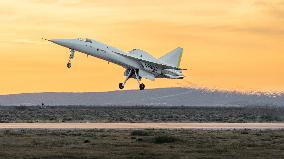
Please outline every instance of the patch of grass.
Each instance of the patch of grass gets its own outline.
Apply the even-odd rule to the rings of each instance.
[[[149,131],[143,130],[135,130],[131,132],[131,136],[149,136],[150,135]]]
[[[164,135],[162,136],[158,136],[154,137],[154,143],[159,144],[168,143],[172,143],[180,141],[179,139],[173,136],[170,136]]]
[[[284,122],[284,107],[207,107],[151,107],[135,106],[131,107],[115,106],[104,107],[88,106],[48,106],[44,107],[34,106],[0,106],[0,122],[48,122],[228,122],[232,123],[237,122]]]
[[[235,131],[224,130],[140,130],[143,132],[130,130],[75,130],[34,130],[24,129],[22,130],[0,130],[0,158],[12,158],[21,159],[44,158],[42,159],[56,158],[60,159],[65,158],[77,159],[84,158],[98,158],[102,159],[113,158],[139,158],[171,159],[174,158],[216,158],[220,159],[227,158],[257,158],[261,159],[272,158],[284,158],[283,143],[284,145],[284,130],[244,130],[233,130]],[[144,133],[148,134],[143,136]],[[133,131],[135,135],[132,135]]]

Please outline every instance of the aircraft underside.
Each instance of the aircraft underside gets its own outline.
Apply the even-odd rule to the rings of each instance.
[[[144,90],[145,88],[145,86],[142,82],[141,84],[141,79],[143,79],[139,76],[138,71],[139,73],[139,69],[127,69],[125,73],[126,73],[126,78],[124,82],[123,83],[119,83],[119,88],[122,89],[123,89],[127,81],[131,78],[135,78],[137,81],[139,85],[140,90]]]
[[[126,78],[123,83],[119,83],[119,89],[124,89],[125,86],[127,81],[131,78],[135,78],[137,81],[139,85],[139,89],[142,90],[146,89],[145,88],[145,84],[141,83],[141,79],[143,79],[139,76],[138,71],[139,73],[139,69],[127,69],[125,73],[126,73]],[[70,48],[70,53],[67,65],[67,68],[71,69],[72,64],[71,64],[73,59],[74,59],[75,50],[71,49]]]

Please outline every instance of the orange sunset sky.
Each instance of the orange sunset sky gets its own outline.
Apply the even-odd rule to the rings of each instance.
[[[8,0],[0,0],[0,49],[0,94],[5,94],[29,92],[49,92],[58,91],[62,92],[107,91],[117,90],[119,82],[124,81],[123,68],[92,57],[87,58],[84,54],[76,54],[73,63],[72,70],[67,70],[66,65],[70,50],[42,40],[41,37],[50,38],[66,38],[89,37],[126,51],[136,48],[140,48],[150,53],[155,57],[159,57],[179,46],[185,48],[181,64],[182,68],[190,69],[184,73],[187,77],[183,80],[175,80],[159,79],[154,82],[143,80],[147,88],[174,87],[204,87],[214,89],[248,91],[284,91],[284,0],[138,0]],[[127,84],[126,89],[139,89],[136,81],[132,79]]]

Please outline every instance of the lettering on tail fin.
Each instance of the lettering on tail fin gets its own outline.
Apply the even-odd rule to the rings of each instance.
[[[183,51],[183,48],[177,47],[179,48],[177,48],[170,52],[158,59],[162,62],[166,64],[171,66],[178,67],[180,66],[181,59]]]

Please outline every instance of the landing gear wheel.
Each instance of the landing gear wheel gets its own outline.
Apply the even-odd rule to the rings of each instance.
[[[67,63],[67,68],[71,68],[71,63],[69,63],[71,62]]]
[[[120,89],[124,89],[124,87],[123,83],[119,83],[119,87]]]
[[[144,90],[145,86],[142,82],[139,86],[140,90]]]

